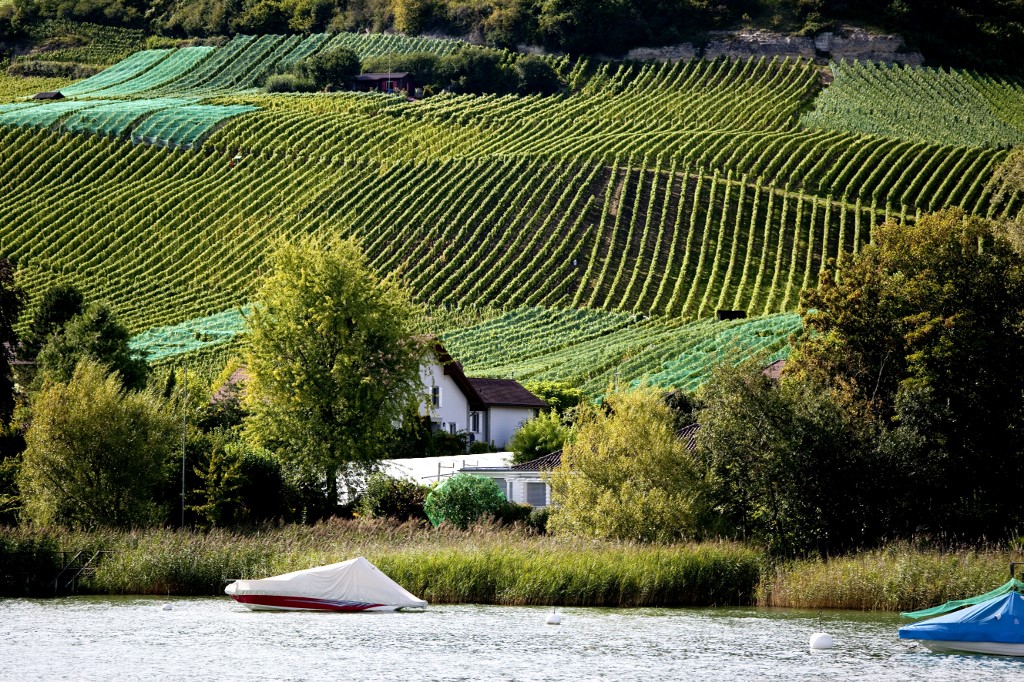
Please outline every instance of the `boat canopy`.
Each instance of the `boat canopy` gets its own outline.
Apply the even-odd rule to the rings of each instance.
[[[382,606],[398,608],[427,608],[427,602],[416,597],[391,579],[365,558],[358,557],[343,562],[297,571],[259,580],[238,580],[225,587],[226,593],[241,601],[260,596],[292,598],[315,602],[329,602],[335,605],[349,605],[367,610]],[[288,602],[292,607],[298,603]]]
[[[901,612],[902,617],[914,619],[927,618],[944,614],[968,606],[976,605],[1011,592],[1021,592],[1024,588],[1024,583],[1012,577],[1008,582],[997,588],[984,594],[964,599],[949,601],[944,604],[927,609],[911,612]]]
[[[1024,643],[1024,596],[1013,590],[1006,594],[992,598],[959,611],[901,627],[898,634],[901,639],[910,639],[953,642]]]

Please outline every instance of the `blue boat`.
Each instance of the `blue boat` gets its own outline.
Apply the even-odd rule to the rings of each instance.
[[[901,627],[898,634],[901,639],[917,640],[932,651],[944,653],[969,653],[1011,656],[1024,656],[1024,594],[1024,583],[1012,578],[1009,582],[988,593],[967,599],[954,601],[926,610],[900,614],[905,617],[916,618],[935,616],[923,621]]]

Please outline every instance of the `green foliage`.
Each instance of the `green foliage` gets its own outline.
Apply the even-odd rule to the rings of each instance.
[[[51,524],[88,528],[103,526],[126,528],[150,525],[160,517],[153,500],[155,489],[162,483],[163,463],[179,437],[180,425],[161,397],[148,392],[134,393],[125,391],[119,376],[94,361],[82,359],[68,382],[47,384],[37,395],[32,406],[32,421],[26,434],[27,447],[19,476],[25,518],[39,525]]]
[[[1024,368],[1017,360],[1024,348],[1024,259],[987,221],[951,210],[924,217],[913,225],[884,224],[866,247],[843,268],[840,277],[827,276],[818,289],[804,292],[807,332],[793,363],[794,377],[832,386],[853,414],[879,429],[877,445],[882,460],[894,463],[907,505],[894,518],[888,531],[903,535],[920,528],[960,535],[999,537],[1024,519],[1018,509],[998,503],[1019,495],[1020,484],[1013,465],[1020,451],[1014,434],[1024,415]]]
[[[337,89],[346,89],[360,72],[361,63],[358,56],[350,49],[342,47],[328,51],[323,51],[296,64],[293,68],[299,78],[311,82],[314,90],[321,90],[330,87]]]
[[[570,433],[570,429],[563,424],[560,415],[553,411],[547,411],[526,422],[515,431],[508,443],[507,447],[514,453],[513,464],[519,464],[561,450]]]
[[[270,261],[271,271],[262,283],[249,323],[245,360],[250,376],[244,403],[250,412],[245,428],[248,438],[294,465],[306,480],[319,481],[330,505],[337,501],[337,477],[358,473],[354,470],[379,460],[393,425],[420,396],[419,364],[423,351],[413,337],[417,310],[394,280],[377,278],[367,267],[366,258],[353,240],[303,238],[293,242],[280,242]]]
[[[129,334],[110,307],[104,303],[92,303],[80,314],[70,319],[57,331],[52,333],[37,357],[38,381],[63,383],[69,382],[80,361],[87,359],[102,364],[118,374],[124,386],[130,389],[138,390],[145,387],[148,370],[147,363],[129,348]]]
[[[811,553],[826,555],[875,539],[864,536],[877,528],[877,515],[886,501],[872,496],[887,475],[883,462],[870,457],[861,429],[830,392],[811,382],[784,381],[778,386],[762,374],[762,362],[751,362],[738,368],[721,367],[701,392],[703,408],[695,414],[701,427],[697,440],[704,479],[705,530],[706,534],[740,537],[757,542],[773,554],[789,557]]]
[[[288,506],[294,496],[286,483],[281,465],[270,453],[238,441],[234,434],[218,429],[207,435],[207,451],[195,471],[201,487],[198,491],[199,503],[191,508],[200,515],[207,526],[227,527],[271,521],[285,517],[291,512]]]
[[[400,479],[377,473],[368,478],[367,485],[360,498],[359,508],[361,515],[371,518],[387,517],[404,521],[411,519],[425,519],[424,503],[430,488],[404,479]]]
[[[291,73],[271,75],[266,81],[264,87],[268,93],[293,92],[312,92],[317,89],[313,82]]]
[[[445,480],[427,495],[424,505],[424,510],[428,518],[435,527],[446,521],[462,530],[489,514],[499,514],[506,506],[507,502],[504,495],[492,479],[471,474],[459,473]]]
[[[529,381],[522,384],[529,391],[548,404],[555,413],[562,415],[588,400],[587,394],[579,388],[567,382],[555,381]]]
[[[7,429],[16,406],[15,387],[11,363],[15,350],[18,346],[18,337],[15,328],[26,298],[23,290],[16,284],[14,267],[8,259],[0,257],[0,429]]]
[[[30,323],[25,338],[25,347],[31,358],[36,356],[52,334],[62,331],[66,324],[84,311],[84,296],[77,288],[70,284],[59,284],[49,287],[34,304]]]
[[[589,405],[579,413],[573,438],[563,448],[562,463],[551,475],[552,508],[547,528],[553,533],[637,541],[671,541],[692,536],[696,531],[696,501],[700,488],[696,465],[685,444],[676,437],[673,416],[656,389],[639,388],[631,391],[619,391],[606,396],[601,406]]]

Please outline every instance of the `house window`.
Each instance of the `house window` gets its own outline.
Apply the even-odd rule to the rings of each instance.
[[[543,482],[527,482],[526,487],[527,499],[527,503],[535,507],[542,507],[547,505],[547,485]]]
[[[457,431],[457,426],[455,422],[450,422],[449,425],[449,430],[450,434],[455,435]]]
[[[434,407],[441,407],[441,390],[440,386],[431,386],[431,402]]]
[[[503,478],[493,478],[494,481],[498,486],[504,496],[508,499],[506,480]]]
[[[474,433],[480,433],[480,416],[479,412],[471,412],[470,417],[469,425],[469,430]]]

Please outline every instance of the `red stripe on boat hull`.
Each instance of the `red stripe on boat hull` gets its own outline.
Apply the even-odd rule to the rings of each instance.
[[[396,608],[380,604],[331,600],[292,596],[262,595],[231,595],[233,599],[253,610],[315,610],[353,612],[372,610],[387,610]]]

